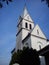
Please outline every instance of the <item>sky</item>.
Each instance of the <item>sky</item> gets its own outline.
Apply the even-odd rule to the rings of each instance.
[[[8,4],[10,5],[6,5],[6,3],[3,3],[3,5],[4,5],[2,9],[0,9],[0,65],[9,65],[9,64],[11,57],[11,51],[15,48],[16,44],[16,39],[17,27],[18,19],[21,14],[22,14],[25,3],[26,3],[26,6],[30,15],[33,20],[36,26],[36,24],[38,24],[44,33],[48,40],[49,38],[49,9],[46,3],[47,2],[41,2],[41,0],[15,0],[11,3]]]

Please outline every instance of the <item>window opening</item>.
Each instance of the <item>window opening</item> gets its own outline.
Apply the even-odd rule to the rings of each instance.
[[[28,24],[26,23],[25,22],[25,27],[28,28]]]
[[[31,30],[32,28],[31,24],[30,23],[29,26]]]

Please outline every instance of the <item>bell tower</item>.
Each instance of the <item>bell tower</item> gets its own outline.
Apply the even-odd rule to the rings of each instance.
[[[22,41],[28,34],[34,27],[34,23],[30,16],[26,7],[25,5],[22,15],[19,17],[18,26],[17,24],[18,29],[18,33],[16,35],[16,39],[17,37],[16,42],[16,50],[21,49],[23,49],[23,46]]]

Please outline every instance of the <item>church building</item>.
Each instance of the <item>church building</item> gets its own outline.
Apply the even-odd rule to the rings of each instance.
[[[22,15],[19,17],[18,24],[17,24],[17,28],[18,28],[17,34],[16,34],[16,47],[15,47],[15,51],[17,51],[19,49],[19,50],[23,50],[23,47],[29,47],[30,48],[36,49],[39,54],[39,56],[45,56],[46,57],[46,64],[45,65],[49,65],[48,63],[49,63],[48,59],[49,59],[49,56],[47,56],[47,53],[49,55],[49,44],[48,43],[49,43],[49,41],[44,34],[39,25],[37,24],[35,26],[34,22],[30,16],[27,9],[25,5]],[[14,50],[13,50],[14,51]],[[44,65],[44,64],[43,65]]]
[[[16,51],[19,49],[23,49],[23,47],[27,47],[35,49],[38,51],[42,49],[46,46],[47,46],[47,44],[48,42],[46,37],[37,23],[35,26],[34,22],[30,16],[26,7],[25,5],[22,15],[19,17],[18,26],[17,24],[18,30],[18,31],[16,35],[16,39],[17,37],[16,42]]]

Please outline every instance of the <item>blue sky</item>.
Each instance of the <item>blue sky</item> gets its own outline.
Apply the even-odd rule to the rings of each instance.
[[[6,3],[3,3],[4,7],[1,9],[0,10],[0,65],[8,65],[11,58],[11,52],[14,47],[15,47],[16,43],[16,39],[17,27],[16,28],[18,21],[18,17],[22,14],[25,2],[24,0],[14,0],[14,2],[10,3],[9,4],[7,7]],[[26,6],[31,17],[34,21],[35,25],[38,24],[48,39],[49,39],[49,9],[46,4],[46,2],[41,2],[41,0],[26,0]]]

